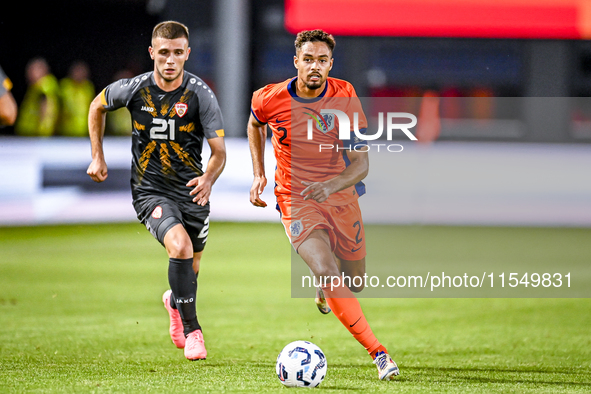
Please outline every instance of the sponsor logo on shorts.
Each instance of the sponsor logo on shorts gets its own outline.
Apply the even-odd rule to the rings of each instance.
[[[155,219],[160,219],[162,216],[162,208],[161,206],[157,206],[153,211],[151,216]]]
[[[290,232],[292,237],[298,237],[301,233],[303,229],[302,221],[298,220],[296,221],[291,222],[290,227]]]

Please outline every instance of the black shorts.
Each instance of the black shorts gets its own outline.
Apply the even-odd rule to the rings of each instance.
[[[171,228],[177,224],[182,224],[191,239],[194,253],[200,252],[204,249],[207,239],[209,227],[209,214],[210,210],[209,201],[204,207],[193,202],[177,202],[164,196],[146,196],[140,198],[134,199],[133,204],[135,210],[138,218],[158,241],[164,246],[164,238],[166,234]]]

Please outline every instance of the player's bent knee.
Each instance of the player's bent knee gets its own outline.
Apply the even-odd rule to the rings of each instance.
[[[170,258],[180,258],[184,259],[193,257],[193,246],[189,236],[181,224],[177,224],[168,231],[164,237],[164,245]]]
[[[350,283],[348,283],[348,287],[352,292],[357,293],[361,292],[365,287],[365,272],[355,272],[357,273],[349,274],[345,273],[349,278],[350,276]]]
[[[165,240],[165,246],[168,253],[169,257],[174,258],[182,258],[184,259],[193,257],[193,248],[191,240],[187,237],[171,237]]]
[[[184,242],[173,242],[171,246],[167,248],[168,253],[170,258],[181,258],[185,259],[187,258],[191,258],[193,253],[192,246],[191,242]]]
[[[349,288],[352,292],[357,293],[359,293],[366,287],[363,285],[359,286],[349,286]]]
[[[328,279],[335,277],[340,277],[340,273],[336,267],[318,267],[314,269],[313,270],[314,274],[317,278]]]
[[[352,292],[357,293],[361,292],[365,288],[366,282],[365,258],[358,260],[352,261],[339,258],[341,268],[344,274],[347,279],[347,285]]]

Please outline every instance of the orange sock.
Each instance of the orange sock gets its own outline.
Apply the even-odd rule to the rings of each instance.
[[[387,349],[382,345],[380,344],[374,351],[370,352],[370,357],[371,355],[372,359],[375,359],[377,355],[377,353],[382,352],[383,352],[387,353]]]
[[[387,351],[380,343],[373,333],[365,317],[358,301],[348,287],[345,286],[335,287],[332,291],[329,285],[322,288],[328,304],[335,315],[339,320],[349,331],[361,345],[362,345],[374,359],[376,353],[382,350]]]

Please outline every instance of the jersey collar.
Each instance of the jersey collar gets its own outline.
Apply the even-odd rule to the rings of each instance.
[[[294,77],[288,84],[287,88],[289,93],[296,101],[303,103],[311,103],[316,102],[323,98],[325,95],[327,91],[328,85],[328,78],[326,81],[325,87],[321,94],[317,97],[308,99],[307,98],[303,98],[297,95],[296,90],[296,85],[297,77]]]
[[[186,70],[183,70],[183,76],[181,84],[179,87],[174,90],[170,91],[165,91],[160,88],[156,82],[155,79],[154,71],[151,71],[151,76],[150,76],[152,84],[156,88],[161,92],[167,94],[173,93],[186,88],[187,82],[189,78],[188,74]]]

